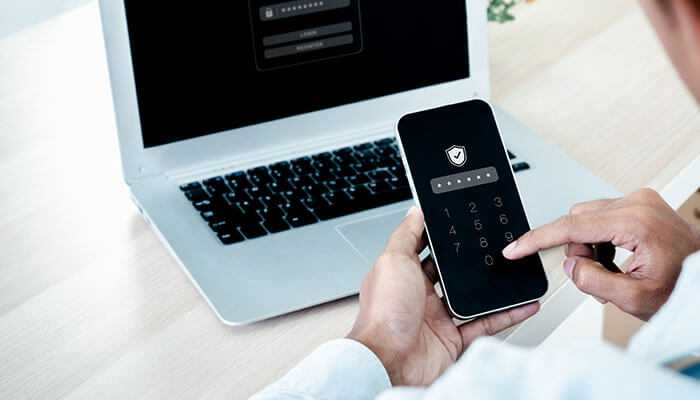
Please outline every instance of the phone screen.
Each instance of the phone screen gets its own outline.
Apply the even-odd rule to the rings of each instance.
[[[502,255],[502,249],[530,229],[505,147],[500,136],[493,111],[485,101],[476,100],[407,115],[399,121],[398,132],[407,171],[417,200],[424,213],[432,254],[438,268],[443,289],[450,310],[456,318],[466,319],[536,300],[544,295],[547,289],[547,279],[538,254],[516,261],[507,260]]]

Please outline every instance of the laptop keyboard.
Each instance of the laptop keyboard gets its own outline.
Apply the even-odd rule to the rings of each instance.
[[[314,155],[250,169],[183,185],[179,188],[223,244],[229,245],[317,223],[411,199],[412,197],[395,138],[389,138]],[[516,172],[531,168],[526,162],[514,162],[513,167]],[[513,161],[517,157],[509,151],[509,156]]]

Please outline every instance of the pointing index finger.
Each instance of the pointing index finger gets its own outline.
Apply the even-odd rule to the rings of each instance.
[[[528,232],[503,250],[503,255],[507,258],[512,260],[531,255],[539,251],[571,243],[595,243],[612,242],[616,233],[625,233],[625,223],[612,211],[602,211],[595,213],[587,213],[563,216],[554,222]]]

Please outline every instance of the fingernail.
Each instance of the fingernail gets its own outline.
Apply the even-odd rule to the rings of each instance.
[[[503,254],[503,255],[507,257],[511,256],[518,245],[518,241],[514,241],[505,248],[504,247]]]
[[[565,274],[570,278],[572,278],[572,272],[574,268],[576,263],[576,259],[574,258],[567,258],[565,261],[563,266]]]
[[[406,218],[407,217],[412,214],[413,214],[417,211],[417,207],[415,206],[413,206],[409,208],[406,214]]]

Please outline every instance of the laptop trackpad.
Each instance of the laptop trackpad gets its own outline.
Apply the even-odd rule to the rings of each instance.
[[[376,216],[346,224],[337,226],[336,229],[341,235],[369,264],[373,264],[380,254],[382,253],[391,234],[402,221],[407,211],[405,208],[404,210],[394,211],[388,214]]]

